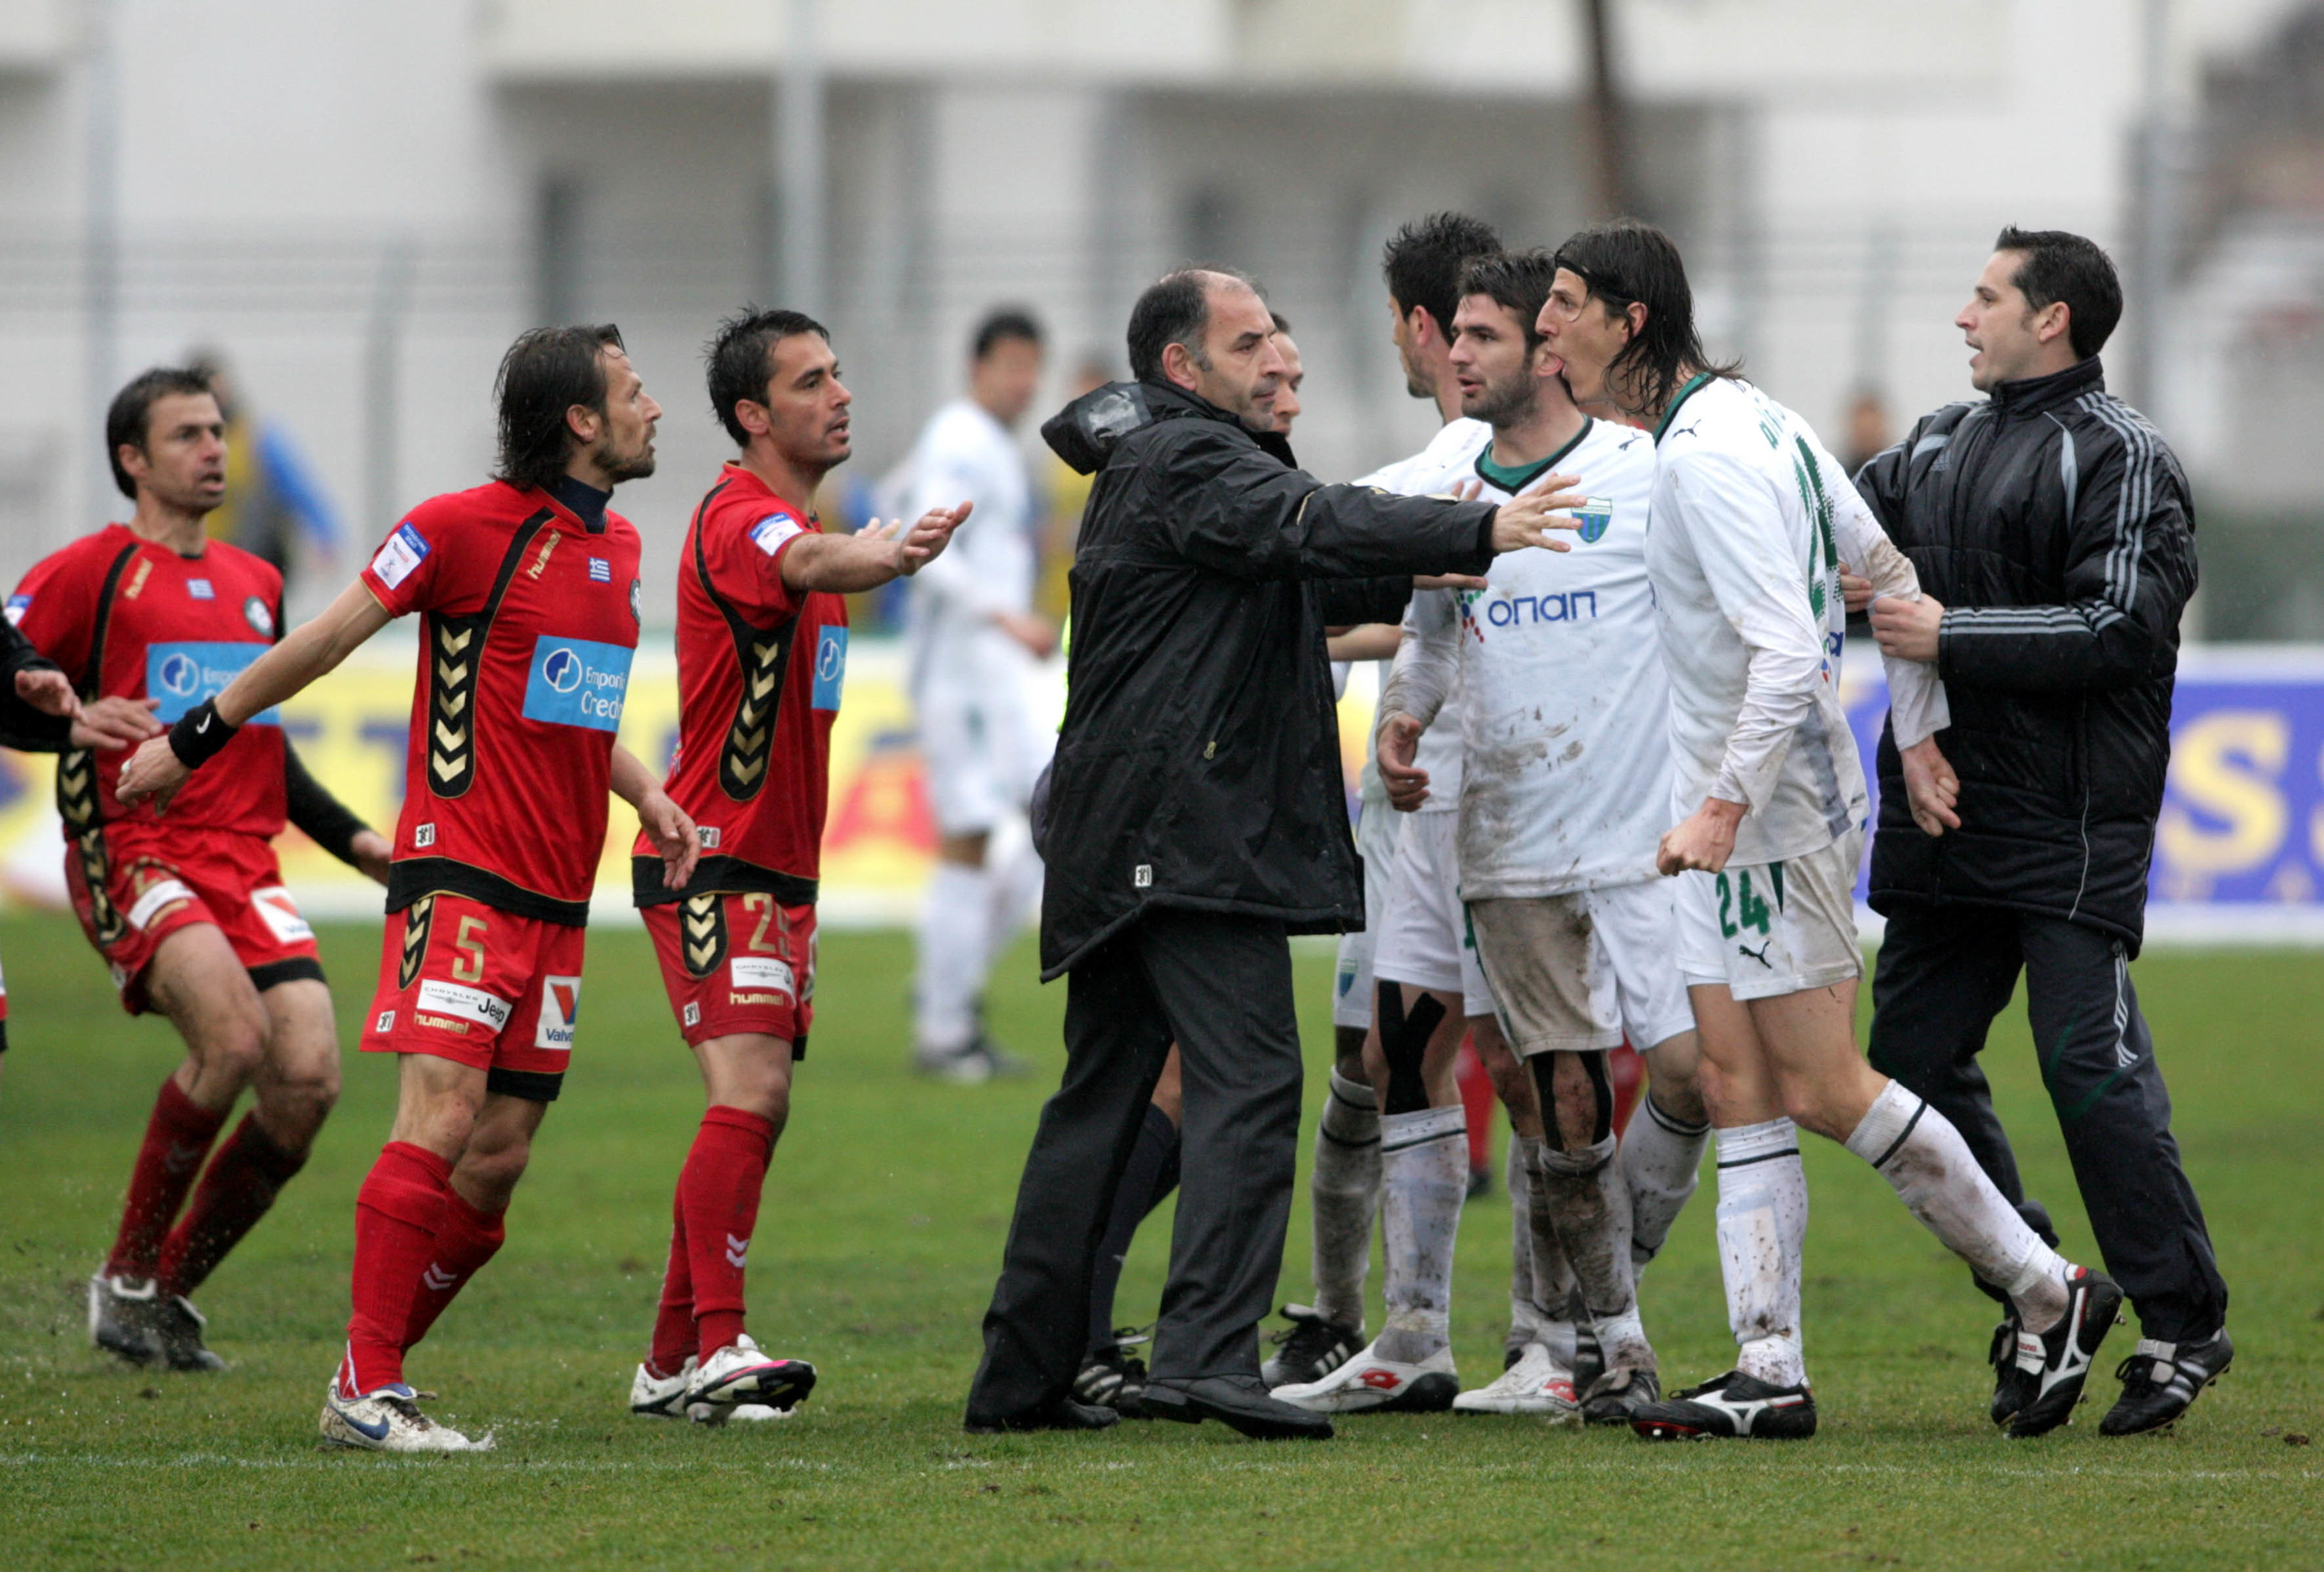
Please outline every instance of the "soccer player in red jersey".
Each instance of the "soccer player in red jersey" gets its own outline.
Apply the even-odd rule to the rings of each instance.
[[[715,1421],[788,1414],[816,1379],[810,1364],[765,1356],[744,1330],[743,1273],[771,1151],[788,1117],[792,1065],[804,1055],[812,1016],[819,850],[826,808],[829,735],[840,699],[847,645],[845,595],[912,573],[942,550],[970,506],[932,509],[908,530],[875,525],[853,537],[824,533],[811,501],[823,477],[849,456],[851,400],[823,326],[797,311],[748,311],[724,324],[706,357],[711,404],[741,450],[696,508],[679,561],[678,648],[682,700],[680,739],[667,790],[696,823],[703,854],[689,880],[673,882],[646,839],[635,848],[635,889],[682,1034],[698,1060],[709,1104],[678,1181],[671,1252],[650,1351],[632,1380],[632,1413]]]
[[[198,373],[159,367],[134,378],[113,400],[106,431],[116,484],[136,504],[132,520],[89,534],[37,564],[7,602],[6,615],[35,648],[75,676],[88,712],[80,727],[45,742],[62,750],[55,784],[68,837],[67,874],[77,912],[133,1015],[159,1009],[186,1041],[187,1059],[162,1085],[132,1175],[117,1239],[89,1288],[89,1330],[96,1344],[135,1364],[217,1369],[189,1298],[299,1170],[339,1089],[338,1051],[331,1003],[310,931],[282,884],[271,842],[290,816],[340,857],[383,878],[387,844],[305,776],[272,711],[258,716],[166,824],[115,795],[121,748],[196,706],[272,645],[281,620],[280,573],[247,551],[206,538],[202,520],[222,498],[226,455],[218,406]],[[256,1106],[213,1157],[212,1145],[243,1089],[254,1087]]]
[[[352,1316],[346,1356],[327,1395],[319,1428],[334,1444],[391,1451],[456,1451],[484,1445],[422,1416],[402,1373],[403,1356],[503,1242],[504,1213],[548,1103],[557,1098],[574,1041],[589,895],[606,832],[608,787],[633,804],[675,883],[690,875],[697,853],[693,826],[637,758],[614,744],[640,621],[639,537],[606,503],[618,483],[651,473],[659,414],[611,326],[536,329],[515,341],[498,376],[500,470],[490,484],[425,501],[394,529],[355,584],[217,695],[140,750],[124,773],[125,795],[167,795],[214,754],[238,744],[238,728],[322,676],[396,616],[423,614],[405,797],[393,849],[381,979],[361,1048],[401,1055],[397,1121],[357,1198]]]

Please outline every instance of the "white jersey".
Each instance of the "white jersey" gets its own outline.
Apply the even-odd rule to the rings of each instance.
[[[1038,573],[1032,488],[1023,455],[1008,429],[973,400],[962,398],[933,415],[908,461],[903,518],[913,520],[935,507],[971,501],[974,508],[943,553],[917,571],[908,588],[907,636],[911,685],[917,694],[938,685],[998,699],[1021,693],[1028,653],[991,621],[996,612],[1026,613],[1031,609]]]
[[[1447,423],[1421,452],[1359,478],[1354,483],[1405,495],[1430,495],[1446,492],[1464,481],[1476,478],[1473,464],[1491,438],[1489,424],[1462,417]],[[1422,811],[1442,811],[1457,807],[1462,751],[1458,692],[1447,695],[1438,721],[1424,733],[1414,762],[1438,783]],[[1386,790],[1378,775],[1377,747],[1379,717],[1388,712],[1384,704],[1376,711],[1360,774],[1363,802],[1388,812]],[[1444,596],[1449,603],[1449,592],[1416,592],[1406,621],[1434,596]],[[1386,689],[1392,662],[1378,661],[1380,687]]]
[[[1845,623],[1838,564],[1872,581],[1877,593],[1917,599],[1917,578],[1804,421],[1748,383],[1713,376],[1683,390],[1656,432],[1657,464],[1647,559],[1671,687],[1674,822],[1693,814],[1708,795],[1747,804],[1731,858],[1740,865],[1776,861],[1818,851],[1867,822],[1868,795],[1863,770],[1837,691]],[[1885,660],[1898,746],[1915,745],[1950,722],[1944,691],[1932,665]]]
[[[1483,591],[1431,592],[1416,599],[1383,707],[1427,720],[1444,693],[1460,691],[1465,768],[1457,788],[1459,884],[1463,900],[1538,897],[1633,884],[1655,878],[1655,857],[1669,800],[1668,694],[1646,562],[1655,457],[1650,436],[1632,427],[1594,420],[1548,462],[1547,470],[1575,474],[1591,501],[1565,553],[1526,549],[1495,557]],[[1483,497],[1505,502],[1510,494],[1488,483]],[[1444,790],[1431,772],[1431,800]]]

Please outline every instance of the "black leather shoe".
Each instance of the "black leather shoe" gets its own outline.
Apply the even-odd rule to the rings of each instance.
[[[978,1435],[1047,1430],[1102,1430],[1119,1423],[1121,1416],[1112,1408],[1092,1405],[1060,1397],[1042,1405],[1010,1415],[996,1418],[985,1418],[971,1414],[964,1421],[965,1432]]]
[[[1273,1400],[1255,1378],[1205,1377],[1190,1380],[1149,1379],[1144,1394],[1148,1417],[1193,1423],[1213,1418],[1244,1435],[1259,1439],[1329,1439],[1335,1434],[1330,1417]]]

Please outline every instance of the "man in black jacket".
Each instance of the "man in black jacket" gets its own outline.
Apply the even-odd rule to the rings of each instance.
[[[1558,478],[1505,508],[1323,484],[1295,467],[1287,444],[1268,427],[1286,369],[1268,310],[1247,279],[1192,268],[1164,277],[1133,308],[1128,337],[1134,382],[1097,389],[1044,426],[1045,438],[1075,469],[1097,474],[1076,548],[1068,705],[1049,782],[1042,951],[1045,980],[1069,973],[1065,1080],[1043,1111],[1024,1174],[965,1420],[970,1430],[1103,1428],[1117,1416],[1069,1399],[1084,1348],[1091,1263],[1169,1043],[1181,1047],[1184,1099],[1181,1198],[1146,1405],[1157,1418],[1222,1420],[1250,1435],[1329,1437],[1329,1418],[1272,1402],[1260,1384],[1256,1332],[1277,1275],[1295,1171],[1302,1071],[1286,935],[1351,930],[1363,923],[1360,868],[1347,826],[1325,626],[1397,621],[1417,574],[1480,574],[1497,552],[1554,543],[1552,512],[1581,504]]]
[[[1958,321],[1972,351],[1971,382],[1987,399],[1945,406],[1864,466],[1856,485],[1920,573],[1920,602],[1873,602],[1871,623],[1884,653],[1938,662],[1951,706],[1936,787],[1954,806],[1924,833],[1909,815],[1906,786],[1914,771],[1884,734],[1869,900],[1889,921],[1875,976],[1871,1062],[1950,1117],[1996,1184],[2053,1244],[2048,1214],[2026,1198],[1976,1057],[2024,969],[2033,1035],[2087,1210],[2108,1268],[2137,1309],[2144,1338],[2118,1371],[2126,1390],[2100,1426],[2110,1436],[2153,1430],[2174,1420],[2230,1360],[2225,1283],[2169,1126],[2170,1101],[2126,969],[2141,943],[2152,841],[2164,787],[2179,617],[2196,584],[2192,501],[2181,466],[2153,427],[2104,388],[2098,352],[2121,314],[2121,290],[2105,253],[2077,234],[2006,229]],[[2022,1402],[2012,1319],[1996,1331],[1997,1423]]]

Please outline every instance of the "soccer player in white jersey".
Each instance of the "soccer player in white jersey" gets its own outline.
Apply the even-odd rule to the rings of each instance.
[[[1025,806],[1055,739],[1029,716],[1024,694],[1030,666],[1055,649],[1056,630],[1031,611],[1038,570],[1034,509],[1028,468],[1012,433],[1038,390],[1044,360],[1040,328],[1024,311],[1001,310],[988,317],[974,334],[968,394],[939,409],[924,430],[908,463],[911,508],[935,494],[973,502],[973,511],[947,552],[910,582],[907,621],[908,685],[917,712],[928,796],[938,835],[937,859],[918,933],[915,1065],[942,1080],[976,1083],[1019,1067],[986,1038],[980,1005],[990,967],[1028,914],[1039,888],[1040,867],[1028,842],[996,858],[1003,830]]]
[[[1457,476],[1499,501],[1536,487],[1584,490],[1591,498],[1574,550],[1545,573],[1490,573],[1483,591],[1431,592],[1416,599],[1381,707],[1377,762],[1396,807],[1420,809],[1405,833],[1398,878],[1432,825],[1443,826],[1453,919],[1471,933],[1508,1036],[1540,1095],[1511,1108],[1524,1183],[1511,1186],[1540,1250],[1525,1252],[1558,1282],[1535,1282],[1532,1298],[1548,1310],[1498,1381],[1457,1401],[1461,1412],[1525,1412],[1619,1424],[1659,1393],[1655,1361],[1637,1310],[1632,1241],[1636,1211],[1642,1257],[1650,1258],[1692,1187],[1706,1136],[1694,1081],[1694,1025],[1667,943],[1672,903],[1653,863],[1667,785],[1666,700],[1644,567],[1653,446],[1642,431],[1592,420],[1574,405],[1535,325],[1555,270],[1545,251],[1472,259],[1463,274],[1452,356],[1467,414],[1489,423],[1490,441]],[[1421,1341],[1443,1350],[1451,1264],[1449,1227],[1439,1256],[1411,1251],[1433,1277],[1419,1296],[1399,1284],[1397,1108],[1410,1095],[1389,1084],[1383,1123],[1388,1224],[1389,1331],[1331,1379],[1376,1388]],[[1608,1055],[1626,1036],[1646,1052],[1658,1105],[1618,1151]],[[1449,780],[1415,760],[1420,737],[1448,728],[1462,748],[1462,771]],[[1582,1349],[1566,1305],[1572,1282],[1600,1366],[1577,1394],[1573,1369]],[[1434,1313],[1425,1328],[1399,1327],[1399,1300],[1417,1300]],[[1394,896],[1378,967],[1389,977],[1400,909]],[[1541,1108],[1554,1108],[1554,1138],[1545,1140]]]
[[[1865,777],[1837,697],[1836,670],[1844,628],[1838,564],[1846,559],[1883,596],[1916,597],[1917,580],[1803,420],[1709,358],[1699,342],[1683,261],[1667,235],[1625,221],[1585,230],[1566,241],[1539,325],[1580,400],[1605,400],[1653,423],[1657,463],[1647,560],[1671,689],[1674,820],[1658,850],[1658,867],[1677,878],[1677,949],[1696,1017],[1719,1154],[1718,1231],[1737,1367],[1634,1414],[1633,1430],[1645,1438],[1804,1438],[1817,1422],[1803,1358],[1800,1282],[1807,1202],[1795,1125],[1840,1142],[1877,1168],[1920,1221],[1987,1281],[2005,1287],[2025,1328],[2019,1348],[2038,1417],[2070,1415],[2120,1293],[2107,1279],[2058,1257],[2001,1196],[1944,1116],[1867,1064],[1852,1040],[1860,958],[1851,898],[1868,813]],[[1895,743],[1911,758],[1948,722],[1943,688],[1931,665],[1886,659]],[[1907,771],[1916,819],[1952,807],[1943,774]]]
[[[1280,1349],[1266,1361],[1261,1375],[1269,1387],[1320,1381],[1364,1347],[1363,1289],[1381,1186],[1381,1138],[1378,1099],[1363,1060],[1375,1000],[1374,952],[1405,816],[1391,811],[1367,746],[1360,778],[1360,806],[1354,836],[1364,869],[1366,928],[1340,939],[1333,1004],[1334,1058],[1328,1099],[1316,1134],[1310,1175],[1314,1303],[1283,1306],[1288,1326],[1274,1334]],[[1396,346],[1411,396],[1434,400],[1444,425],[1422,452],[1362,477],[1360,483],[1410,495],[1432,489],[1410,479],[1432,480],[1483,445],[1485,427],[1461,418],[1459,387],[1450,367],[1451,328],[1461,269],[1470,258],[1501,249],[1493,227],[1464,214],[1443,212],[1406,224],[1386,244],[1382,260]],[[1370,658],[1379,661],[1383,680],[1398,636],[1393,625],[1370,625],[1350,630],[1333,640],[1334,659]],[[1456,1044],[1462,1012],[1455,1007],[1450,1016]],[[1448,745],[1440,741],[1429,750],[1437,762]]]

